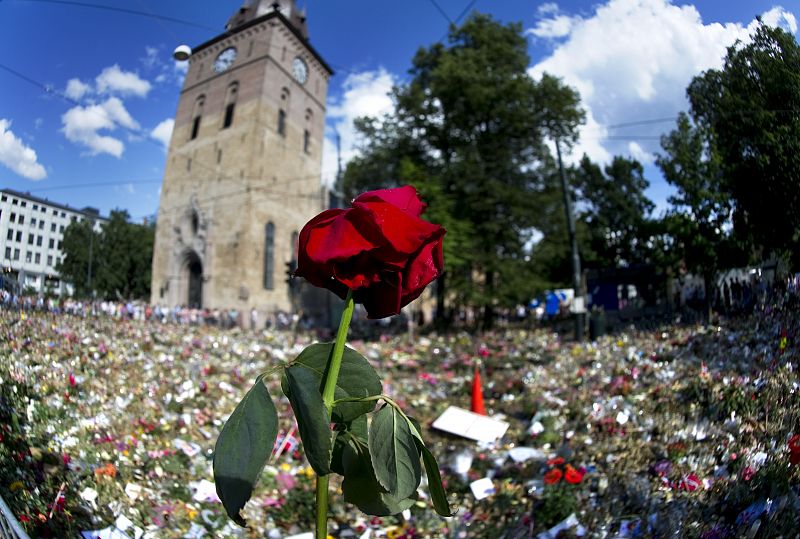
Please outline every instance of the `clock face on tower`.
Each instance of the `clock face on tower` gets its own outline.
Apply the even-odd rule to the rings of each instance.
[[[308,76],[308,67],[304,60],[300,57],[296,57],[293,61],[292,68],[293,75],[296,80],[301,84],[305,84],[307,80]]]
[[[233,63],[236,57],[236,49],[233,47],[229,47],[221,52],[217,57],[214,62],[213,67],[216,72],[220,73],[224,71],[230,67]]]

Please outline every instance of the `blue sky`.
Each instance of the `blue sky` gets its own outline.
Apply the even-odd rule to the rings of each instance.
[[[800,1],[738,1],[708,0],[684,3],[661,0],[625,0],[544,2],[529,0],[298,0],[307,10],[311,43],[337,72],[330,84],[327,124],[330,137],[335,129],[341,133],[345,159],[355,153],[352,120],[357,116],[390,111],[392,102],[385,95],[391,85],[403,82],[415,51],[445,37],[449,19],[454,20],[467,8],[489,13],[504,22],[520,21],[528,37],[532,77],[548,71],[580,90],[589,120],[571,157],[577,159],[584,152],[601,162],[616,154],[631,155],[645,162],[651,197],[662,207],[670,190],[652,164],[658,136],[674,125],[668,121],[625,127],[614,126],[644,120],[671,118],[686,107],[684,89],[692,76],[707,68],[719,67],[726,46],[747,36],[755,15],[762,14],[765,21],[796,32]],[[78,207],[95,206],[105,214],[114,208],[125,208],[136,220],[156,212],[165,158],[165,144],[177,103],[183,71],[170,57],[177,44],[197,45],[223,31],[226,20],[241,4],[241,0],[85,0],[114,9],[97,9],[51,0],[2,0],[0,6],[0,185]],[[326,144],[323,176],[330,179],[335,162],[332,144]],[[120,10],[152,13],[161,18],[141,16]]]

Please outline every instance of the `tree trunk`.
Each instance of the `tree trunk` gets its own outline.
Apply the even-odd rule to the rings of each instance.
[[[494,310],[492,302],[492,298],[494,297],[494,271],[487,271],[485,275],[485,288],[484,293],[486,298],[488,298],[485,302],[483,308],[483,318],[482,329],[485,331],[492,329],[494,322]]]
[[[447,330],[449,326],[449,319],[446,312],[446,304],[445,300],[446,292],[446,273],[442,273],[436,281],[436,310],[434,323],[437,330],[441,332]]]

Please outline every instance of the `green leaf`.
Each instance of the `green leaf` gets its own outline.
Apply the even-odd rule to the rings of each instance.
[[[354,398],[380,395],[382,390],[381,382],[377,374],[364,357],[353,349],[345,346],[340,370],[334,394],[334,400],[349,398]],[[333,348],[333,343],[316,343],[303,350],[293,363],[293,367],[301,367],[310,371],[317,378],[320,395],[322,392],[329,358]],[[332,414],[333,421],[337,423],[345,423],[374,410],[376,401],[361,402],[339,403],[334,407]]]
[[[417,443],[421,452],[428,480],[428,486],[434,508],[439,515],[446,517],[450,517],[455,514],[451,509],[447,499],[447,494],[444,488],[437,462],[434,456],[426,446],[418,441]]]
[[[375,475],[380,484],[391,494],[399,499],[407,498],[415,493],[421,479],[420,456],[408,421],[392,406],[386,405],[376,413],[370,426],[368,443]]]
[[[332,433],[330,429],[330,419],[318,388],[318,381],[310,370],[302,367],[293,365],[285,370],[282,386],[295,414],[305,453],[310,465],[318,475],[326,475],[330,473],[330,465],[332,450]]]
[[[255,484],[271,454],[276,440],[278,428],[278,416],[274,405],[260,376],[254,385],[242,399],[226,422],[216,442],[213,461],[213,472],[217,493],[229,517],[242,527],[247,523],[240,515],[240,511],[251,496]]]
[[[367,446],[351,436],[349,443],[344,445],[342,454],[345,473],[342,489],[346,501],[355,505],[364,513],[375,516],[386,516],[398,514],[412,506],[415,502],[414,498],[400,499],[384,491],[376,479]]]
[[[362,415],[351,422],[344,424],[337,424],[337,428],[342,428],[337,433],[334,443],[331,461],[331,470],[340,475],[344,476],[343,458],[342,454],[344,446],[350,441],[351,437],[355,437],[366,446],[368,439],[368,431],[366,415]]]
[[[438,464],[434,456],[425,445],[421,435],[421,428],[418,422],[414,418],[406,416],[406,418],[412,426],[411,430],[418,448],[420,450],[428,479],[428,487],[435,510],[440,515],[446,517],[452,517],[455,513],[451,509],[447,499],[447,495],[442,482]]]

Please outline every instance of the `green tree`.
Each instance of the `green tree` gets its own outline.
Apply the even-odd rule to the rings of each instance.
[[[649,257],[647,219],[654,206],[644,193],[650,183],[644,178],[644,167],[636,160],[617,156],[602,169],[585,155],[574,171],[574,184],[580,192],[581,209],[578,216],[584,224],[586,237],[580,248],[584,267],[609,268],[647,262]]]
[[[90,260],[90,246],[92,253],[91,262],[94,270],[96,262],[95,250],[99,243],[99,233],[92,230],[92,224],[90,220],[84,219],[79,222],[74,220],[68,225],[64,232],[61,249],[64,254],[63,258],[57,262],[55,268],[63,280],[72,283],[76,296],[86,296],[90,295],[88,284]]]
[[[792,35],[780,29],[760,24],[749,43],[738,42],[728,49],[723,69],[707,71],[693,80],[687,91],[691,105],[691,115],[697,125],[709,134],[723,180],[714,185],[731,193],[733,202],[735,227],[739,237],[750,238],[766,249],[765,253],[787,251],[794,254],[796,264],[800,251],[800,120],[800,47]]]
[[[443,208],[439,220],[448,230],[444,245],[449,254],[447,276],[448,297],[482,309],[484,327],[492,326],[495,307],[528,300],[531,292],[520,277],[530,271],[524,247],[537,220],[537,197],[541,187],[541,175],[535,165],[550,157],[545,142],[548,137],[558,135],[566,141],[574,140],[577,126],[583,119],[577,94],[551,76],[535,82],[526,72],[529,61],[526,41],[520,24],[504,25],[485,15],[474,15],[459,28],[451,27],[448,43],[420,49],[413,60],[410,83],[394,89],[395,113],[379,120],[362,120],[356,125],[366,141],[361,157],[348,164],[343,187],[346,193],[388,185],[385,178],[401,182],[415,180],[414,184],[428,200],[432,209]],[[438,283],[440,301],[444,296],[444,283]]]
[[[666,232],[674,238],[675,248],[675,262],[680,262],[688,271],[703,276],[707,301],[713,288],[714,278],[719,270],[734,263],[739,251],[731,232],[731,222],[733,202],[725,184],[720,156],[714,147],[713,140],[702,127],[693,125],[687,114],[680,114],[676,129],[662,137],[661,144],[664,153],[657,156],[656,162],[662,171],[666,180],[676,188],[676,194],[668,199],[673,208],[663,222]]]
[[[63,279],[73,283],[76,295],[87,296],[96,293],[98,297],[109,299],[148,298],[150,293],[151,268],[154,239],[154,226],[150,224],[141,225],[129,222],[129,216],[126,210],[113,210],[99,233],[95,232],[91,242],[92,250],[92,275],[91,286],[87,286],[91,224],[89,219],[71,223],[65,231],[63,243],[64,261],[56,267]]]

